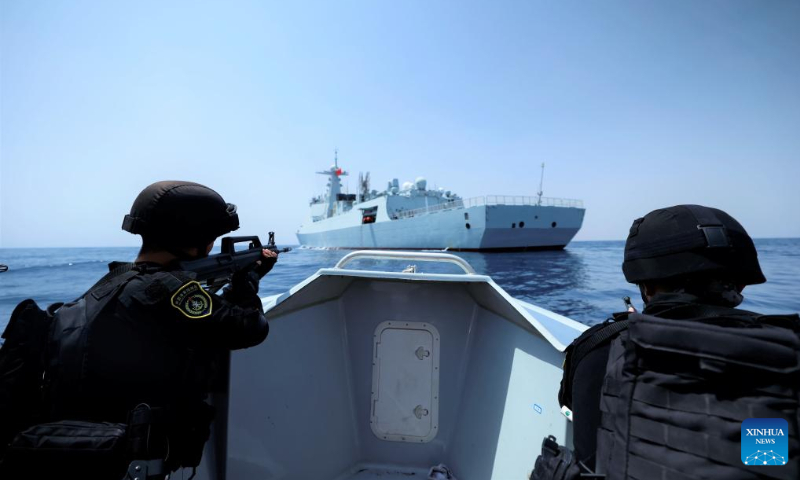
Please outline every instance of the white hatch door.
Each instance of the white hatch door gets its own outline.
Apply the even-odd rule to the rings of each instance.
[[[438,428],[439,349],[440,339],[437,329],[428,323],[391,321],[382,323],[376,328],[374,338],[371,427],[376,436],[384,440],[420,443],[428,442],[436,436]]]

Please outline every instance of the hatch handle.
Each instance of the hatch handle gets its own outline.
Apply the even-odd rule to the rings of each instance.
[[[341,269],[354,260],[369,258],[369,259],[398,260],[408,260],[433,262],[450,263],[457,265],[463,269],[466,274],[477,274],[472,266],[462,258],[451,254],[426,252],[406,252],[402,251],[396,252],[392,252],[372,250],[361,250],[349,254],[340,259],[334,268]]]
[[[428,416],[429,412],[429,410],[422,407],[422,405],[417,405],[414,410],[413,412],[414,414],[418,419],[422,419],[423,416]]]
[[[430,356],[430,351],[425,349],[424,347],[420,346],[415,352],[416,357],[420,360],[422,360],[425,358]]]

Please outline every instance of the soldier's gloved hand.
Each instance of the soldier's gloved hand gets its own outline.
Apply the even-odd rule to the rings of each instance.
[[[240,271],[234,274],[231,279],[230,284],[224,289],[223,298],[237,305],[244,306],[260,306],[260,301],[258,293],[260,277],[253,267],[251,269]]]
[[[231,279],[230,285],[226,287],[223,293],[223,297],[227,300],[238,305],[260,307],[261,303],[258,297],[259,282],[261,278],[269,272],[277,261],[278,254],[267,249],[262,249],[262,260],[256,262],[255,266],[249,269],[235,273]]]
[[[278,257],[277,253],[265,248],[262,251],[262,260],[256,262],[256,266],[255,271],[258,275],[259,279],[266,275],[273,267],[277,261]]]

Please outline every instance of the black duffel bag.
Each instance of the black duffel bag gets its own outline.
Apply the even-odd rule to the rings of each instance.
[[[32,426],[17,434],[10,444],[0,465],[0,477],[4,480],[29,479],[44,479],[64,477],[86,480],[114,480],[123,478],[128,467],[126,424],[118,423],[98,423],[79,421],[60,421]]]

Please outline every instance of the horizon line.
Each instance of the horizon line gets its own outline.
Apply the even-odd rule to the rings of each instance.
[[[68,248],[72,249],[91,248],[140,248],[142,245],[116,246],[63,246],[58,247],[52,246],[20,247],[4,247],[0,246],[0,249],[53,249]],[[578,243],[601,242],[623,242],[627,239],[608,239],[604,240],[573,240],[564,247],[568,248],[570,244]],[[345,251],[366,250],[371,248],[347,248],[325,247],[313,247],[309,250],[341,250]],[[800,240],[800,237],[750,237],[754,240]],[[279,246],[285,246],[295,248],[303,247],[301,244],[279,244]],[[485,252],[468,252],[471,253],[487,253]],[[375,249],[381,250],[379,247]],[[443,249],[441,251],[447,251]]]

